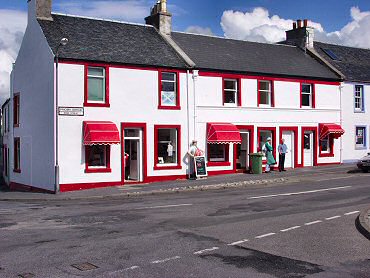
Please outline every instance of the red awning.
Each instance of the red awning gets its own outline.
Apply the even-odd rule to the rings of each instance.
[[[320,139],[323,139],[329,135],[330,135],[335,139],[337,139],[341,137],[345,132],[340,125],[334,124],[320,124],[319,127],[320,135]]]
[[[239,129],[234,125],[229,123],[209,123],[208,126],[207,142],[211,144],[227,144],[232,143],[237,144],[241,144],[241,138]]]
[[[119,132],[116,125],[114,123],[107,121],[86,121],[83,126],[84,130],[84,145],[103,145],[120,144],[120,139]]]

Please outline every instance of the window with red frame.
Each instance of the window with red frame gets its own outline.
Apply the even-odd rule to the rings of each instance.
[[[20,166],[20,158],[21,160],[20,151],[20,138],[16,137],[15,139],[14,137],[14,172],[19,172],[21,171]]]
[[[229,160],[229,144],[208,144],[208,153],[207,151],[208,158],[208,162],[213,162],[215,163],[220,162],[228,162]]]
[[[20,122],[20,104],[20,96],[19,94],[15,94],[13,100],[13,125],[16,127],[18,127]]]
[[[85,106],[105,106],[109,105],[108,83],[108,70],[106,67],[90,66],[86,66],[85,72],[86,78]]]
[[[162,108],[177,108],[181,105],[179,105],[178,87],[179,89],[178,78],[178,74],[175,72],[165,71],[161,71],[160,73],[159,71],[160,81],[160,86],[159,107]]]
[[[258,99],[259,103],[258,104],[262,106],[268,106],[272,107],[274,102],[273,101],[273,86],[272,81],[268,80],[259,80],[258,83]]]
[[[160,128],[156,130],[157,134],[157,155],[156,160],[157,166],[173,166],[178,165],[178,128]]]
[[[89,172],[93,173],[94,172],[109,172],[111,171],[110,166],[110,146],[108,145],[93,145],[91,146],[86,146],[86,154],[85,161],[86,167],[85,172],[89,173]]]
[[[223,82],[224,82],[223,86],[224,90],[223,95],[223,102],[224,106],[240,106],[240,84],[239,79],[224,79]]]
[[[334,142],[333,138],[329,135],[328,136],[324,138],[319,140],[320,157],[321,156],[329,156],[333,155],[334,151],[333,148]]]
[[[313,84],[302,83],[301,86],[301,107],[315,108],[314,107],[314,89]]]

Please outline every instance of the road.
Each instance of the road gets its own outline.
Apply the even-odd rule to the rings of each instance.
[[[139,197],[130,199],[124,198],[108,198],[99,200],[41,201],[29,203],[0,202],[0,277],[172,277],[279,277],[370,277],[370,241],[358,232],[355,226],[355,220],[359,211],[370,206],[370,174],[359,174],[355,178],[342,175],[335,178],[316,178],[306,182],[210,191]]]

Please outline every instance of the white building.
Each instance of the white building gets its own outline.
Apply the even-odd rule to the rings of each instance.
[[[258,151],[267,137],[272,137],[275,153],[279,138],[285,138],[290,151],[286,163],[287,168],[340,163],[341,118],[340,103],[340,75],[294,46],[255,43],[175,32],[171,32],[171,16],[166,9],[166,1],[162,1],[153,8],[151,16],[145,20],[154,26],[133,24],[57,14],[51,14],[51,0],[30,0],[28,25],[13,73],[10,107],[10,115],[17,115],[10,123],[13,129],[9,141],[9,187],[55,192],[120,185],[132,182],[151,182],[186,178],[188,167],[187,151],[191,140],[195,138],[206,152],[209,175],[242,172],[249,166],[248,154]]]

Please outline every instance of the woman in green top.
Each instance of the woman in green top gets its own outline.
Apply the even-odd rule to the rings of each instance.
[[[270,167],[271,165],[275,165],[276,163],[275,159],[272,152],[273,152],[273,148],[271,144],[271,138],[269,137],[268,136],[267,141],[264,146],[265,148],[265,152],[267,161],[266,166],[265,172],[268,173],[270,172]]]

